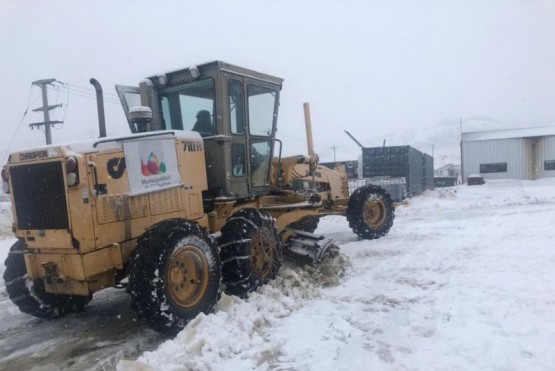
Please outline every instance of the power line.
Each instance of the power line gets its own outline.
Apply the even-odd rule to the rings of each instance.
[[[93,99],[96,99],[96,93],[89,91],[81,91],[65,86],[61,85],[63,86],[59,86],[49,87],[51,90],[56,91],[64,90],[72,94]],[[116,98],[109,97],[105,97],[105,100],[113,102],[118,102],[120,101]]]
[[[74,89],[75,90],[80,90],[87,93],[94,94],[94,90],[90,88],[83,87],[67,83],[59,81],[58,81],[61,85],[65,85],[66,86]],[[115,94],[103,92],[103,95],[106,96],[110,96],[114,98],[118,98],[119,97]]]
[[[28,102],[27,106],[23,114],[19,124],[16,130],[9,143],[7,148],[2,157],[2,164],[4,164],[7,156],[10,151],[14,141],[21,127],[28,112],[30,106],[41,96],[39,95],[36,96],[32,103],[31,101],[31,97],[32,89],[33,85],[32,84],[29,91]]]
[[[52,87],[54,88],[49,87],[49,89],[55,91],[59,91],[60,89],[64,89],[70,94],[81,97],[86,98],[93,100],[96,100],[96,95],[88,95],[87,93],[83,93],[64,87]],[[119,101],[105,97],[104,100],[106,102],[119,105],[120,103]]]
[[[68,89],[69,89],[82,93],[88,94],[95,95],[96,92],[93,89],[71,84],[64,82],[59,81],[60,84]],[[119,99],[117,95],[115,94],[103,92],[103,95],[113,99]]]
[[[66,101],[64,113],[62,120],[63,121],[65,121],[65,118],[66,116],[69,103],[69,91],[67,91]]]

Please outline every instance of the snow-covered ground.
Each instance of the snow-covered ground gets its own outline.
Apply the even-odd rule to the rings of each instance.
[[[144,352],[138,359],[126,359],[126,353],[117,353],[124,343],[108,344],[106,352],[119,360],[118,370],[351,370],[550,370],[555,369],[555,354],[552,350],[555,332],[555,178],[536,181],[491,181],[481,186],[465,186],[429,191],[397,208],[395,224],[388,235],[376,241],[359,240],[350,230],[343,217],[323,218],[317,231],[335,239],[342,249],[341,259],[319,271],[290,265],[285,266],[276,280],[244,300],[224,295],[213,314],[197,316],[176,338],[164,341],[156,350]],[[23,321],[28,317],[15,312],[13,304],[1,304],[0,315],[4,321]],[[0,241],[0,257],[4,257],[13,239]],[[55,321],[65,328],[73,324],[71,318]],[[0,280],[0,300],[5,301],[5,286]],[[33,339],[33,328],[28,328],[29,339]],[[87,311],[94,311],[95,298]]]

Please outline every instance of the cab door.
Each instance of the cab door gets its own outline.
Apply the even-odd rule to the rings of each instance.
[[[231,139],[230,158],[231,163],[229,168],[231,169],[230,180],[233,193],[241,198],[249,197],[250,193],[247,159],[248,158],[247,145],[246,106],[245,98],[244,79],[242,76],[227,74],[227,90],[228,126]]]
[[[277,117],[279,86],[274,84],[248,77],[230,73],[224,73],[227,89],[226,106],[227,128],[230,138],[230,152],[228,169],[230,169],[229,180],[234,195],[239,198],[243,198],[268,193],[271,175],[270,170],[273,157],[273,151]]]
[[[245,87],[247,110],[247,131],[246,136],[247,144],[249,184],[251,193],[256,194],[266,194],[269,192],[274,143],[276,128],[280,86],[266,82],[245,77]]]

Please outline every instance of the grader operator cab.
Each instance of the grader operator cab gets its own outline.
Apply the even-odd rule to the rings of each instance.
[[[43,318],[52,318],[83,309],[94,293],[104,288],[125,285],[131,297],[131,306],[159,330],[179,330],[198,313],[211,311],[223,289],[228,294],[244,296],[277,275],[284,254],[307,263],[318,263],[333,246],[332,241],[313,233],[321,216],[346,215],[352,230],[364,239],[378,238],[388,232],[393,223],[394,211],[390,197],[382,188],[374,186],[359,188],[349,198],[346,175],[339,166],[336,172],[320,166],[313,149],[308,105],[305,109],[309,155],[281,157],[281,141],[275,138],[282,79],[217,61],[145,79],[136,87],[116,86],[132,135],[59,145],[12,153],[2,171],[3,187],[11,196],[14,220],[13,230],[18,239],[7,256],[4,277],[9,297],[23,312]],[[97,88],[101,134],[104,128],[100,85],[94,79],[90,81]]]

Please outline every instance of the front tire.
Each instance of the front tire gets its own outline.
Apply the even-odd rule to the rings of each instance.
[[[27,274],[24,258],[24,244],[22,240],[18,240],[11,248],[5,261],[6,268],[3,276],[5,283],[7,293],[12,302],[24,313],[37,317],[47,319],[54,319],[70,313],[82,311],[86,305],[92,299],[91,295],[86,296],[55,294],[47,293],[42,279],[31,279]]]
[[[222,264],[222,274],[227,294],[243,297],[268,281],[275,278],[278,273],[282,263],[282,248],[273,217],[268,214],[252,208],[246,208],[238,211],[229,218],[222,229],[222,235],[219,241]]]
[[[346,214],[349,225],[356,234],[365,239],[377,239],[387,234],[393,224],[394,216],[395,218],[393,203],[389,194],[386,190],[381,187],[374,185],[366,185],[356,190],[351,196],[348,202]]]
[[[138,313],[145,316],[147,320],[156,330],[163,331],[176,332],[184,328],[186,324],[200,313],[210,313],[219,298],[219,289],[221,278],[221,265],[217,249],[207,231],[196,223],[181,219],[169,219],[152,226],[139,238],[135,254],[129,270],[129,282],[126,288],[131,297],[131,307]]]

